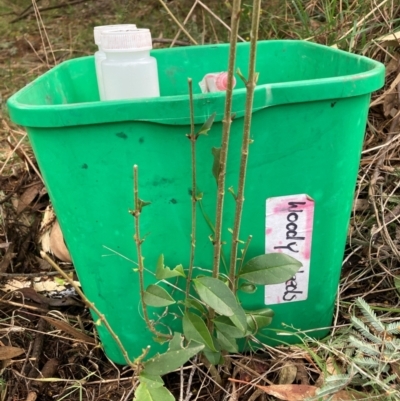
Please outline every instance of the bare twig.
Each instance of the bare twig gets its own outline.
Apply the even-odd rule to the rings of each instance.
[[[250,245],[252,239],[252,235],[249,235],[247,240],[244,246],[241,257],[240,258],[239,257],[240,261],[239,269],[241,269],[243,266],[248,249]]]
[[[31,310],[38,312],[48,312],[48,309],[46,308],[29,305],[21,303],[15,302],[5,299],[0,298],[0,303],[18,307],[26,309]]]
[[[237,194],[235,198],[236,203],[234,223],[232,237],[229,275],[231,288],[234,293],[236,292],[236,274],[237,252],[239,241],[241,221],[243,209],[245,184],[247,169],[247,165],[250,141],[250,136],[252,116],[252,112],[254,92],[259,74],[255,72],[257,44],[261,4],[261,0],[255,0],[253,4],[251,32],[250,31],[251,42],[250,46],[249,69],[248,67],[249,75],[247,81],[245,82],[247,91],[246,100],[244,122],[243,135],[241,151],[241,157],[239,173],[239,177]]]
[[[180,371],[180,390],[179,401],[184,401],[184,377],[183,366],[181,366]]]
[[[37,5],[36,0],[32,0],[33,7],[38,27],[42,42],[43,48],[45,55],[47,65],[49,69],[51,68],[48,57],[46,49],[46,45],[45,40],[46,39],[48,45],[53,58],[54,64],[55,66],[57,63],[52,47],[51,43],[48,36],[47,31],[41,16],[40,11]]]
[[[7,139],[7,142],[11,148],[20,158],[25,160],[29,165],[42,182],[44,183],[44,181],[42,176],[38,169],[35,165],[31,159],[26,153],[22,146],[18,148],[16,147]],[[16,139],[12,133],[11,131],[11,135],[12,135],[14,139]],[[24,137],[25,138],[26,134]]]
[[[76,1],[72,1],[59,4],[53,6],[43,7],[38,7],[38,10],[41,12],[60,8],[74,5],[90,1],[91,0],[74,0]],[[26,8],[20,15],[11,21],[10,22],[10,23],[14,23],[19,21],[25,18],[34,13],[34,11],[32,8],[32,4]]]
[[[25,135],[18,141],[17,145],[13,148],[13,152],[10,153],[4,162],[3,165],[0,170],[0,175],[2,174],[5,168],[5,167],[10,159],[13,155],[16,150],[17,149],[18,149],[20,145],[21,145],[27,134],[25,132]]]
[[[213,271],[213,277],[218,277],[220,264],[222,241],[222,221],[225,190],[226,167],[230,134],[230,130],[232,121],[231,114],[233,91],[233,85],[234,67],[236,59],[237,39],[236,38],[239,26],[240,14],[241,0],[234,0],[232,8],[232,14],[231,18],[232,22],[232,33],[230,43],[230,48],[228,66],[228,77],[227,84],[225,105],[222,137],[220,155],[218,180],[217,199],[214,244]]]
[[[357,28],[363,24],[366,19],[368,19],[368,17],[376,12],[376,10],[380,9],[381,5],[382,6],[389,1],[387,0],[383,0],[382,2],[377,5],[368,13],[359,20],[356,25],[351,27],[347,32],[340,37],[337,41],[338,42],[346,37],[355,29],[353,28]]]
[[[196,238],[196,219],[197,193],[196,170],[196,142],[197,140],[195,132],[194,121],[194,113],[193,94],[192,79],[188,78],[189,96],[190,118],[191,126],[189,138],[191,143],[191,159],[192,181],[192,189],[191,198],[192,202],[191,209],[191,224],[192,228],[191,233],[191,246],[189,266],[188,273],[186,281],[186,291],[185,300],[188,300],[189,296],[190,289],[195,258]],[[185,305],[185,310],[187,309],[187,305]]]
[[[60,273],[52,271],[54,272],[46,272],[26,273],[6,273],[0,272],[0,277],[12,278],[17,277],[33,278],[36,277],[56,276]],[[71,273],[75,271],[74,269],[70,269],[68,270],[64,270],[65,273]]]
[[[26,351],[26,355],[21,369],[21,373],[26,373],[28,372],[30,367],[27,364],[30,359],[30,356],[32,349],[33,342],[29,342],[28,350]]]
[[[231,28],[207,6],[202,2],[199,0],[197,0],[198,4],[202,7],[213,17],[218,21],[230,32],[232,32]],[[244,38],[237,34],[237,38],[241,40],[242,42],[246,42],[246,40]]]
[[[169,15],[179,27],[185,34],[194,45],[197,45],[198,43],[196,41],[189,33],[184,27],[170,10],[163,0],[159,0],[159,3],[162,5]]]
[[[122,343],[110,325],[105,317],[98,309],[93,302],[89,301],[80,288],[58,265],[44,252],[42,250],[40,253],[41,257],[49,263],[54,269],[58,271],[63,278],[68,281],[68,282],[75,290],[87,307],[93,310],[107,329],[119,348],[127,364],[136,370],[137,366],[136,363],[131,361]]]
[[[189,46],[190,44],[189,42],[176,40],[167,38],[152,38],[152,42],[155,43],[171,43],[171,48],[173,45],[184,46]]]
[[[184,20],[182,25],[185,25],[189,19],[194,10],[195,9],[198,2],[198,0],[196,0],[192,6]],[[177,40],[181,32],[181,30],[180,28],[171,43],[170,47],[172,47],[176,44],[178,44],[178,42]]]
[[[138,170],[138,166],[135,164],[133,168],[134,172],[134,203],[135,209],[130,213],[133,215],[135,223],[135,230],[134,239],[136,246],[138,262],[139,285],[140,287],[140,295],[142,310],[144,319],[149,329],[155,336],[160,337],[167,338],[171,338],[171,336],[156,330],[148,315],[147,308],[144,302],[144,296],[145,292],[144,283],[144,267],[142,253],[141,248],[143,240],[141,239],[140,232],[140,216],[142,207],[142,202],[139,197]]]
[[[132,386],[126,395],[121,401],[126,401],[131,400],[131,396],[133,392],[134,392],[138,384],[138,381],[136,381]],[[121,380],[123,380],[122,378]],[[92,385],[92,382],[91,383]]]
[[[196,365],[197,360],[197,356],[195,356],[191,370],[189,376],[187,384],[186,394],[185,399],[184,401],[189,401],[192,395],[191,388],[195,371],[196,371],[197,366]]]
[[[39,359],[42,353],[43,349],[44,338],[44,334],[46,331],[47,322],[41,317],[38,322],[37,332],[33,343],[32,350],[32,354],[30,359],[32,360],[32,364],[27,374],[28,377],[32,378],[36,378],[39,373],[38,367]]]
[[[387,151],[383,150],[376,163],[370,182],[368,190],[368,194],[374,210],[376,220],[378,227],[371,236],[371,243],[373,243],[378,233],[382,231],[388,243],[391,247],[394,253],[399,257],[400,253],[396,246],[394,246],[387,229],[387,225],[383,220],[381,223],[380,215],[375,199],[376,194],[375,189],[380,173],[380,169],[384,163]],[[400,119],[400,110],[393,119],[389,129],[389,132],[386,137],[385,144],[390,142],[397,133],[396,129],[398,126]],[[399,100],[400,102],[400,81],[397,85],[397,89]]]
[[[23,11],[19,13],[19,16],[22,16],[26,14],[27,12],[28,14],[32,12],[32,10],[31,10],[33,7],[33,3],[31,2]],[[15,20],[12,20],[11,23],[16,22]],[[37,4],[38,3],[42,0],[37,0]]]

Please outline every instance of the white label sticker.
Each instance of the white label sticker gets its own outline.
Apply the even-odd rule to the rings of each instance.
[[[265,253],[273,253],[280,252],[292,256],[301,262],[303,266],[293,277],[284,283],[265,286],[265,304],[270,305],[307,300],[308,294],[310,262],[313,224],[314,210],[314,201],[307,195],[301,194],[295,195],[270,198],[266,200],[266,215],[265,248]]]

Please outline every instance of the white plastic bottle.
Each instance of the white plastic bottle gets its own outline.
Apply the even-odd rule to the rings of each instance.
[[[104,100],[114,100],[156,97],[160,96],[158,77],[157,62],[155,58],[150,56],[150,51],[152,48],[151,34],[149,29],[138,29],[136,30],[104,30],[101,34],[101,43],[102,49],[106,55],[106,59],[101,61],[101,67],[103,80],[104,96]]]
[[[133,30],[137,29],[136,24],[119,24],[117,25],[112,25],[98,26],[94,27],[94,43],[98,46],[99,50],[94,54],[95,62],[95,67],[98,85],[99,90],[100,100],[103,100],[104,96],[103,82],[102,78],[101,69],[101,61],[105,59],[106,56],[101,47],[101,33],[103,30],[122,29],[129,29]]]

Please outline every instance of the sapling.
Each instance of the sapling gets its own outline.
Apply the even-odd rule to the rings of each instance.
[[[136,401],[151,399],[158,400],[154,390],[160,391],[162,384],[161,375],[174,370],[196,353],[200,353],[203,361],[209,366],[224,363],[224,354],[239,352],[237,340],[254,335],[261,329],[271,323],[273,312],[268,308],[245,312],[237,297],[237,286],[239,279],[245,283],[240,287],[254,290],[256,285],[267,285],[290,280],[302,264],[286,254],[264,254],[246,261],[246,253],[251,244],[251,235],[245,243],[239,239],[244,199],[244,194],[250,139],[253,98],[258,75],[255,71],[256,54],[260,8],[261,0],[254,0],[253,9],[248,80],[238,71],[245,84],[247,92],[237,194],[230,188],[236,202],[235,215],[232,232],[229,277],[220,274],[220,263],[223,255],[222,226],[224,215],[225,181],[232,115],[233,81],[241,1],[235,0],[232,7],[232,30],[228,66],[228,76],[222,134],[220,147],[212,149],[214,157],[212,171],[217,182],[216,215],[212,239],[214,248],[214,253],[210,275],[194,275],[194,268],[196,241],[196,205],[203,195],[198,192],[196,172],[196,142],[212,128],[215,112],[196,133],[194,122],[194,113],[192,80],[188,79],[190,119],[190,132],[187,136],[191,145],[191,209],[192,223],[189,267],[185,272],[180,265],[171,270],[164,265],[164,259],[161,255],[157,264],[156,278],[168,284],[168,279],[182,276],[185,280],[185,291],[184,308],[180,309],[182,322],[182,333],[174,331],[172,339],[157,335],[169,341],[169,347],[167,352],[143,362],[140,377],[140,384],[135,397]],[[164,307],[181,302],[179,298],[174,299],[163,287],[153,284],[142,292],[143,273],[139,219],[143,204],[138,195],[138,181],[137,166],[135,166],[135,211],[132,213],[135,219],[135,239],[139,264],[143,313],[147,325],[153,333],[159,333],[145,311],[147,306]],[[237,258],[239,242],[244,244],[241,257]],[[148,398],[153,390],[154,398]],[[163,388],[162,394],[166,394]]]
[[[234,293],[236,290],[236,276],[237,256],[241,222],[244,200],[244,195],[248,156],[249,152],[251,124],[253,100],[254,96],[254,92],[259,74],[255,72],[256,58],[256,50],[258,34],[260,14],[261,4],[261,0],[255,0],[253,6],[251,37],[249,61],[249,74],[247,80],[243,78],[247,91],[245,110],[243,135],[242,142],[241,155],[237,194],[234,196],[236,204],[235,214],[231,245],[231,255],[229,272],[230,286]]]
[[[88,300],[87,305],[92,309],[112,335],[129,365],[134,368],[135,378],[140,381],[135,393],[135,401],[173,401],[173,396],[164,386],[161,376],[179,368],[192,357],[199,354],[202,361],[218,376],[214,365],[222,364],[227,353],[239,352],[238,340],[249,338],[271,323],[273,312],[268,308],[250,311],[244,310],[237,297],[239,279],[241,283],[241,290],[254,291],[257,285],[268,285],[286,281],[293,277],[301,266],[300,262],[287,255],[279,253],[265,254],[246,260],[247,251],[251,246],[251,234],[245,242],[240,239],[240,228],[244,203],[244,195],[250,139],[253,98],[258,76],[255,70],[259,17],[261,0],[254,0],[253,5],[250,51],[247,80],[240,71],[236,72],[244,81],[247,92],[237,192],[233,188],[229,188],[236,201],[232,233],[228,276],[220,273],[220,263],[225,261],[223,252],[222,225],[224,218],[225,183],[232,116],[233,83],[241,4],[241,0],[234,0],[232,7],[230,49],[228,63],[228,78],[220,148],[212,148],[214,160],[210,168],[217,182],[216,201],[216,215],[211,238],[214,250],[210,265],[197,268],[200,274],[195,273],[197,207],[203,196],[197,189],[196,162],[196,144],[212,127],[216,113],[212,113],[199,130],[195,130],[192,79],[188,80],[190,119],[190,131],[186,136],[190,141],[191,163],[191,214],[192,224],[188,270],[179,265],[172,269],[165,266],[164,257],[160,254],[155,271],[155,276],[164,286],[157,284],[144,285],[145,269],[142,248],[143,239],[140,233],[140,219],[144,207],[151,204],[140,199],[139,168],[134,165],[134,209],[130,211],[134,219],[134,238],[138,262],[137,268],[142,314],[150,333],[154,335],[157,341],[168,343],[168,350],[147,360],[148,348],[132,362],[123,345],[99,310]],[[158,328],[158,323],[150,319],[147,307],[162,308],[168,315],[170,304],[175,306],[174,315],[181,323],[181,330],[177,331],[171,327]],[[168,286],[180,289],[180,293],[167,291]],[[243,244],[242,255],[238,257],[239,244]],[[181,281],[172,284],[171,279]]]

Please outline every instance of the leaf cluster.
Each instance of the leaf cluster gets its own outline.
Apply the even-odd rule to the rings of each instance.
[[[227,281],[223,277],[199,276],[191,280],[192,290],[189,297],[183,301],[176,299],[167,291],[169,279],[180,277],[187,279],[185,270],[181,264],[172,269],[165,266],[163,254],[158,260],[154,276],[161,282],[149,285],[144,293],[143,301],[147,307],[165,308],[175,304],[183,304],[182,315],[182,333],[176,332],[170,341],[168,351],[147,361],[142,364],[143,369],[140,375],[140,384],[136,392],[137,401],[156,399],[162,396],[168,400],[167,391],[163,386],[161,376],[178,368],[195,355],[201,353],[213,365],[223,363],[223,354],[238,352],[238,340],[254,335],[261,329],[269,325],[273,317],[273,312],[269,307],[256,310],[244,310],[236,296],[229,287]],[[261,255],[251,259],[238,271],[237,280],[242,282],[241,288],[252,286],[274,284],[286,281],[292,278],[301,267],[301,263],[287,255],[278,253]],[[209,310],[213,311],[212,318]]]
[[[361,314],[354,313],[351,317],[351,334],[346,337],[346,343],[342,345],[346,348],[347,373],[329,376],[326,380],[324,386],[317,392],[320,396],[332,394],[348,386],[350,383],[357,386],[370,386],[372,392],[379,394],[385,393],[384,400],[398,400],[397,396],[391,397],[394,388],[398,386],[399,378],[398,373],[400,370],[400,339],[398,335],[400,334],[400,321],[389,323],[383,322],[381,317],[377,316],[369,304],[361,298],[357,298],[356,303],[357,309]]]

